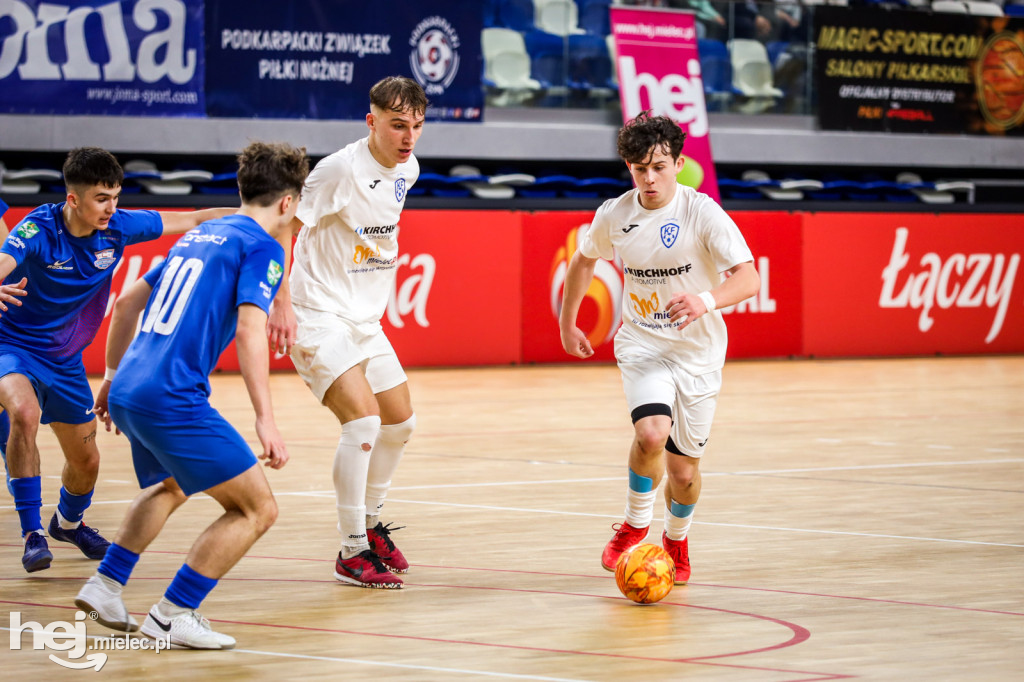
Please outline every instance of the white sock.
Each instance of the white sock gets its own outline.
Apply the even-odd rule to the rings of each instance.
[[[163,596],[156,606],[161,615],[167,618],[172,618],[183,613],[190,611],[191,609],[177,605],[172,602]]]
[[[398,424],[381,426],[371,453],[367,475],[365,491],[366,528],[374,528],[379,520],[381,511],[394,474],[404,452],[405,446],[414,431],[416,423],[416,416],[414,413],[410,418]]]
[[[59,527],[64,530],[72,530],[77,528],[82,524],[81,520],[74,522],[69,521],[64,518],[61,513],[57,509],[56,514]]]
[[[335,455],[333,472],[338,520],[338,529],[342,537],[342,558],[349,558],[368,548],[365,524],[366,509],[364,503],[367,484],[367,474],[372,447],[380,429],[380,416],[368,416],[346,422]]]
[[[628,524],[635,528],[644,528],[649,527],[653,518],[657,491],[656,489],[649,492],[643,493],[629,489],[627,496],[627,503],[625,511],[625,519]]]
[[[100,581],[104,588],[116,594],[121,594],[123,590],[124,586],[117,581],[107,576],[97,572],[95,575]]]

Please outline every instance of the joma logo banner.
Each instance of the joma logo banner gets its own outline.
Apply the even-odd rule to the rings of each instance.
[[[6,95],[0,105],[0,111],[109,114],[178,115],[203,115],[203,3],[199,0],[138,0],[122,2],[95,0],[91,3],[43,2],[36,0],[9,0],[0,3],[0,24],[9,26],[0,43],[0,79]]]

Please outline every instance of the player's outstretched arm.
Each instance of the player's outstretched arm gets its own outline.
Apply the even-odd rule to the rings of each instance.
[[[284,250],[285,255],[284,274],[277,293],[272,304],[267,327],[267,334],[270,345],[270,349],[277,353],[286,354],[296,339],[297,333],[297,322],[292,305],[290,295],[289,278],[292,253],[292,239],[304,226],[298,218],[293,218],[290,229],[282,230],[277,239]]]
[[[170,211],[158,212],[163,224],[163,234],[182,234],[198,226],[203,222],[235,213],[238,209],[225,207],[198,210],[194,211]]]
[[[573,256],[568,267],[564,284],[562,305],[559,318],[559,325],[562,345],[564,350],[573,357],[584,358],[592,356],[594,352],[589,340],[576,323],[579,308],[593,278],[597,259],[589,258],[577,251]]]
[[[268,316],[260,307],[250,304],[244,304],[239,307],[236,334],[236,346],[240,370],[256,416],[256,430],[264,451],[258,459],[266,460],[265,465],[278,470],[287,463],[289,456],[274,419],[269,386],[269,348],[266,331]]]
[[[10,284],[0,285],[0,316],[9,309],[7,304],[21,306],[22,304],[19,298],[27,295],[26,287],[27,283],[27,278],[23,277],[19,282]],[[17,264],[13,257],[5,253],[0,253],[0,282],[6,279],[15,268]]]
[[[144,278],[140,278],[127,288],[115,302],[108,332],[105,356],[107,370],[102,383],[97,393],[92,411],[105,425],[107,432],[111,431],[112,423],[109,411],[108,397],[113,376],[134,336],[139,315],[144,309],[152,289]]]

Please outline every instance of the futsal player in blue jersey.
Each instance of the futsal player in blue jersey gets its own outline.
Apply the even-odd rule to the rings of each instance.
[[[7,310],[0,309],[0,403],[11,419],[6,462],[26,548],[21,562],[28,573],[48,568],[53,558],[42,530],[40,466],[36,437],[40,423],[51,425],[65,457],[59,501],[48,528],[49,537],[76,545],[89,559],[102,559],[109,542],[81,521],[91,501],[99,467],[93,400],[82,360],[82,350],[92,342],[105,315],[112,276],[126,246],[157,238],[166,233],[181,234],[212,218],[228,214],[234,209],[209,209],[191,212],[164,212],[117,209],[124,171],[112,154],[96,147],[71,150],[62,169],[68,194],[64,202],[39,206],[13,227],[0,249],[0,301],[8,303]],[[13,293],[24,293],[13,306]]]
[[[269,387],[268,312],[284,272],[285,252],[277,240],[289,233],[309,164],[304,149],[256,142],[240,154],[238,180],[243,205],[236,215],[207,222],[182,237],[168,254],[168,258],[128,289],[115,304],[107,345],[107,377],[98,393],[94,412],[110,426],[111,419],[129,438],[136,475],[143,490],[136,498],[97,571],[79,592],[75,605],[97,614],[99,623],[127,633],[140,629],[125,607],[120,594],[141,554],[157,535],[171,514],[193,494],[204,491],[220,503],[225,512],[199,536],[162,598],[150,611],[141,628],[143,635],[169,640],[172,645],[203,649],[233,648],[235,639],[213,631],[196,609],[217,583],[275,521],[278,510],[267,480],[246,440],[209,404],[209,376],[222,352],[235,337],[241,374],[256,414],[256,429],[266,466],[278,469],[289,459],[273,417]],[[131,339],[142,311],[138,337]]]

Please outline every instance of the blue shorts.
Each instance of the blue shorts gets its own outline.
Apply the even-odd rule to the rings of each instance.
[[[133,462],[139,485],[145,488],[172,477],[188,496],[209,489],[227,481],[246,471],[257,463],[257,458],[243,438],[216,410],[209,406],[189,420],[156,417],[110,402],[110,413],[114,422],[127,436],[131,445]]]
[[[93,396],[80,355],[66,363],[57,363],[40,357],[20,348],[8,346],[0,354],[0,378],[9,374],[20,374],[29,379],[36,393],[41,410],[41,424],[47,424],[55,422],[74,425],[87,423],[95,419],[91,411],[94,404]]]

